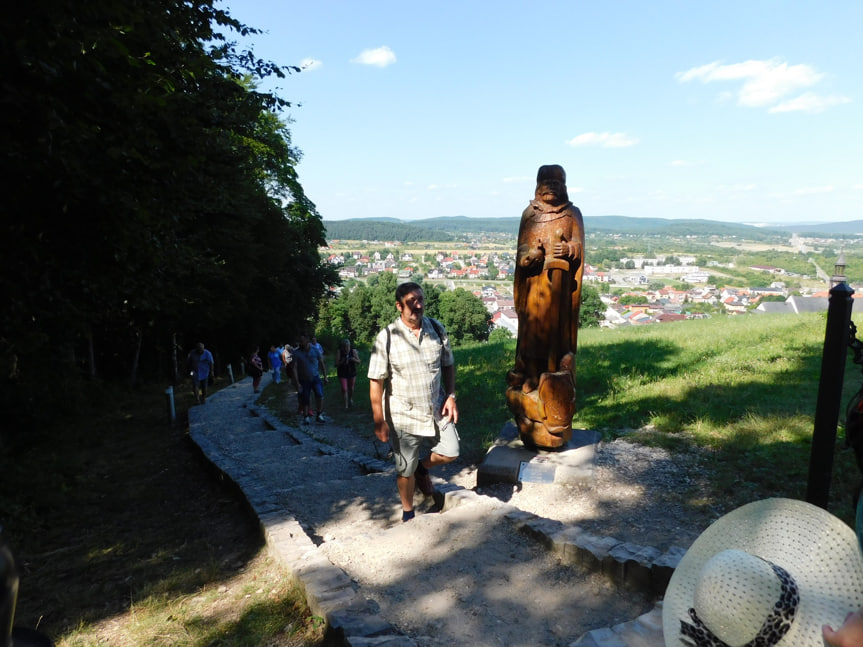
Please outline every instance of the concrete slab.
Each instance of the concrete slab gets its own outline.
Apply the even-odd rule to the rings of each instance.
[[[505,425],[497,439],[478,468],[477,475],[477,486],[483,486],[498,483],[510,483],[515,484],[522,482],[556,484],[589,482],[593,479],[596,453],[596,447],[601,438],[601,434],[595,430],[574,429],[572,438],[566,446],[557,451],[528,449],[520,439],[517,428],[514,423],[510,422]]]

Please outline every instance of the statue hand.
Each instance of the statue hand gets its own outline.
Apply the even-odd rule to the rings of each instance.
[[[572,250],[570,244],[564,241],[555,243],[553,250],[554,258],[571,258],[572,254]]]
[[[523,246],[518,249],[518,261],[519,265],[525,268],[530,268],[542,264],[544,261],[545,253],[543,247],[529,248]]]

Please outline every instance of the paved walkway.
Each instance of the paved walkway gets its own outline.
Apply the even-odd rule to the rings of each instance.
[[[256,403],[249,378],[213,394],[206,404],[189,410],[190,436],[210,461],[239,486],[260,522],[268,545],[303,591],[313,613],[324,618],[343,645],[400,647],[445,644],[513,644],[518,625],[494,637],[472,635],[467,622],[457,637],[446,635],[447,627],[440,627],[440,637],[430,638],[431,628],[417,625],[417,606],[404,586],[414,575],[375,585],[375,573],[384,563],[393,570],[392,559],[407,544],[445,535],[445,543],[435,539],[434,546],[444,545],[451,556],[469,551],[472,570],[462,592],[452,572],[431,586],[444,597],[452,587],[451,597],[438,603],[451,610],[454,605],[467,606],[465,618],[479,614],[496,618],[496,623],[519,623],[518,615],[540,613],[521,599],[521,608],[513,608],[505,593],[517,583],[508,578],[532,576],[512,575],[533,558],[578,565],[612,578],[615,592],[637,591],[643,600],[658,599],[683,552],[672,550],[665,554],[650,548],[625,544],[613,538],[590,536],[472,491],[438,481],[436,500],[420,503],[442,514],[421,514],[411,523],[402,525],[391,464],[374,456],[368,443],[349,430],[328,425],[297,428],[283,424]],[[595,587],[582,593],[576,585],[564,590],[573,609],[548,621],[547,636],[523,636],[524,644],[593,647],[663,647],[660,604],[626,617],[615,617],[611,595]],[[592,630],[583,606],[616,619],[613,626]],[[434,568],[459,568],[459,562],[436,556]],[[491,582],[501,576],[509,583],[492,594]],[[479,581],[486,585],[480,600],[471,589]],[[489,619],[475,630],[488,634]],[[561,597],[550,583],[548,593]],[[632,607],[618,604],[621,614]],[[432,577],[430,568],[420,576]],[[553,607],[554,599],[542,603]]]

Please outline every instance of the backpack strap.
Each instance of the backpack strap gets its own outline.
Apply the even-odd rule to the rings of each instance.
[[[435,319],[429,316],[428,318],[438,337],[441,342],[443,342],[443,334],[441,326],[439,322]]]

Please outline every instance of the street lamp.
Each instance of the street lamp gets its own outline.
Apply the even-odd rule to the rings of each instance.
[[[833,276],[831,278],[831,288],[847,281],[847,277],[845,275],[846,264],[844,254],[844,252],[840,251],[835,263]]]

